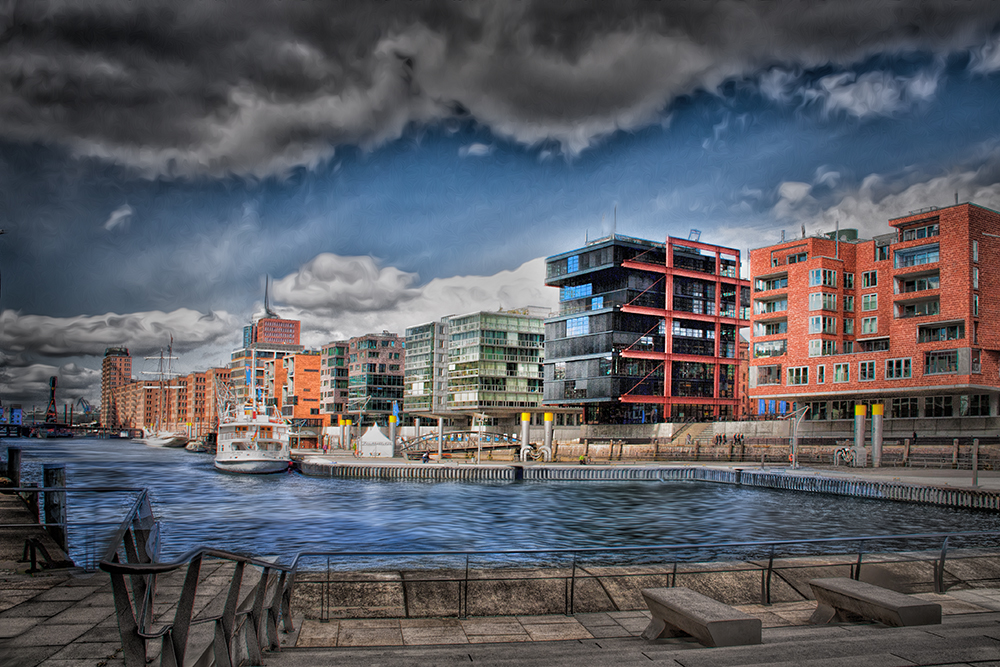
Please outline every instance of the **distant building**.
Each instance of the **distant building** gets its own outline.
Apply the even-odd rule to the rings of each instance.
[[[449,318],[438,321],[407,328],[405,334],[406,339],[404,408],[406,413],[413,416],[423,416],[442,415],[448,410]]]
[[[114,390],[130,382],[132,370],[132,359],[127,348],[123,347],[108,347],[102,362],[100,422],[102,426],[113,428],[118,427]]]
[[[348,344],[348,403],[344,417],[351,418],[354,423],[368,425],[376,422],[384,428],[390,415],[403,413],[403,401],[405,352],[403,338],[386,330],[379,334],[372,333],[349,339]]]
[[[670,236],[665,243],[614,235],[589,242],[586,246],[547,258],[547,285],[560,288],[560,312],[545,321],[545,405],[583,407],[587,423],[653,423],[673,420],[710,419],[737,415],[740,403],[738,373],[738,329],[748,325],[749,283],[740,279],[740,251]]]
[[[983,418],[997,416],[1000,391],[1000,323],[990,318],[1000,310],[1000,213],[972,204],[964,204],[938,209],[925,209],[888,221],[892,231],[865,241],[852,230],[787,241],[751,251],[751,274],[754,287],[749,385],[755,414],[780,414],[808,406],[808,420],[853,420],[857,406],[883,405],[887,428],[907,434],[919,426],[915,420],[942,418],[979,419],[981,426],[967,425],[994,431]]]
[[[300,343],[300,333],[301,323],[296,320],[289,320],[276,317],[264,317],[243,328],[243,346],[232,353],[230,363],[232,388],[238,401],[244,401],[250,398],[249,393],[250,369],[254,359],[256,360],[256,384],[260,400],[275,404],[275,396],[265,390],[264,364],[269,360],[280,359],[286,355],[303,351],[303,347]]]
[[[298,426],[320,426],[327,425],[327,421],[321,413],[321,353],[316,350],[288,354],[280,359],[268,361],[268,384],[273,381],[273,395],[283,417],[295,421]]]
[[[325,416],[328,423],[334,425],[338,423],[337,416],[346,412],[349,395],[349,341],[334,341],[323,346],[321,350],[321,358],[320,375],[321,381],[320,414]]]

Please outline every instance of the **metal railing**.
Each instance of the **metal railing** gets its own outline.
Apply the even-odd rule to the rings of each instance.
[[[186,664],[191,626],[208,623],[214,624],[214,639],[198,658],[200,664],[214,664],[229,667],[244,664],[262,664],[262,650],[279,648],[278,624],[280,619],[286,632],[294,631],[290,610],[292,570],[268,561],[204,547],[194,549],[169,562],[159,562],[159,525],[153,516],[147,492],[142,491],[116,533],[99,567],[110,574],[125,663],[129,667],[143,667],[147,664],[148,642],[160,638],[162,643],[160,664],[164,667],[179,667]],[[208,557],[234,564],[223,612],[195,617],[194,606],[202,563]],[[155,628],[153,614],[157,578],[187,567],[172,621]],[[240,599],[246,565],[261,568],[260,578],[247,595]]]
[[[760,604],[770,605],[773,579],[793,570],[829,566],[808,562],[775,564],[778,559],[841,555],[851,559],[833,566],[848,567],[851,579],[859,580],[868,554],[872,564],[930,562],[933,575],[928,585],[937,593],[945,592],[945,566],[949,553],[949,543],[965,540],[993,549],[988,557],[997,557],[996,547],[1000,545],[1000,531],[863,536],[753,542],[699,543],[648,546],[559,549],[440,551],[350,551],[300,552],[293,561],[292,570],[298,587],[319,587],[318,617],[320,621],[330,620],[335,604],[331,590],[369,587],[387,582],[377,576],[389,570],[401,572],[401,560],[415,559],[423,562],[398,579],[402,607],[393,609],[401,616],[449,616],[466,617],[470,614],[470,591],[481,590],[484,598],[472,608],[496,605],[497,584],[507,584],[514,598],[499,605],[523,603],[525,593],[535,586],[535,593],[552,595],[553,587],[543,582],[562,582],[563,599],[547,609],[497,611],[496,607],[485,612],[490,615],[529,613],[563,613],[570,616],[577,611],[577,593],[589,582],[606,591],[606,582],[615,582],[619,591],[627,587],[628,579],[640,580],[636,588],[648,586],[650,578],[659,578],[665,585],[676,586],[678,577],[696,574],[751,573],[759,571]],[[411,613],[411,600],[422,585],[440,601],[450,596],[453,602],[450,610],[441,604],[427,613]],[[681,564],[712,562],[712,567],[704,570],[680,569]],[[911,549],[881,550],[878,544],[903,543]],[[309,560],[325,560],[325,567],[319,570],[305,567]],[[362,559],[375,566],[363,571],[357,568]],[[720,562],[739,562],[730,568],[718,566]],[[587,570],[595,564],[603,568],[598,574]],[[645,572],[628,571],[638,566],[647,566]],[[359,571],[367,574],[369,578],[359,578]],[[451,592],[444,596],[442,587]]]

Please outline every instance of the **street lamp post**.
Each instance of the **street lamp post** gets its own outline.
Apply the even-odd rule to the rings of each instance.
[[[784,419],[793,419],[792,423],[793,427],[791,441],[790,466],[793,470],[798,468],[798,430],[800,422],[805,416],[809,410],[809,406],[805,406],[787,415]]]

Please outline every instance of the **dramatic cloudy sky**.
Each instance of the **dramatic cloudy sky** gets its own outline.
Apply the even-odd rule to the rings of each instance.
[[[887,219],[920,207],[968,200],[1000,209],[1000,4],[991,0],[575,2],[365,2],[3,0],[0,4],[0,342],[0,401],[44,404],[47,376],[59,375],[62,400],[99,400],[99,362],[107,345],[126,345],[138,356],[155,353],[173,337],[179,371],[222,365],[239,342],[241,326],[261,309],[265,274],[273,277],[272,305],[282,315],[301,318],[306,345],[383,329],[395,331],[451,313],[556,303],[555,291],[543,286],[543,258],[608,233],[617,208],[617,232],[656,239],[702,229],[702,239],[744,249],[775,242],[781,235],[857,226],[864,233],[884,232]]]

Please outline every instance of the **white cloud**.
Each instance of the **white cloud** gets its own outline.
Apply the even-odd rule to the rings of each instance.
[[[459,149],[459,157],[484,157],[490,155],[493,151],[493,147],[480,143],[474,143],[468,146],[464,146]]]
[[[112,231],[120,227],[123,229],[127,228],[128,224],[135,210],[128,204],[125,204],[112,212],[107,221],[103,224],[103,228],[108,231]]]
[[[122,345],[143,352],[167,346],[172,335],[174,351],[181,353],[226,337],[233,337],[238,325],[234,317],[223,311],[205,313],[183,308],[168,312],[155,311],[124,314],[109,313],[98,316],[54,317],[24,314],[10,310],[0,312],[0,348],[15,353],[33,353],[52,357],[101,356],[108,346]]]
[[[333,317],[345,312],[361,312],[390,309],[402,302],[416,297],[420,293],[412,287],[417,274],[403,272],[393,267],[380,268],[371,256],[344,257],[329,253],[323,253],[312,259],[295,273],[274,282],[273,291],[275,300],[289,306],[311,311],[318,315]]]
[[[324,264],[342,268],[358,261],[367,280],[358,280],[358,285],[344,285],[342,270],[326,273],[309,270],[308,289],[291,289],[295,282],[304,272],[300,271],[275,282],[275,300],[281,303],[285,294],[291,295],[296,303],[283,303],[274,309],[282,316],[303,320],[303,345],[318,347],[330,341],[385,330],[403,335],[406,328],[436,320],[446,315],[534,306],[555,310],[558,306],[558,291],[544,286],[545,267],[543,258],[532,260],[515,269],[488,276],[459,276],[435,279],[420,288],[409,287],[413,276],[392,267],[379,268],[369,258],[341,258],[330,255],[320,255],[305,266]],[[385,304],[380,308],[372,308],[373,298]],[[392,289],[380,290],[387,283]],[[365,297],[370,293],[377,293],[376,297]],[[359,259],[371,261],[369,266]],[[376,278],[387,276],[389,281]]]
[[[806,101],[818,100],[827,112],[843,111],[860,118],[875,116],[888,116],[908,109],[914,104],[930,100],[936,92],[941,70],[937,69],[932,71],[925,71],[913,77],[899,77],[883,71],[867,72],[859,76],[847,72],[830,75],[822,78],[817,82],[817,86],[806,91]]]
[[[988,74],[1000,70],[1000,35],[980,48],[973,51],[970,65],[970,69],[974,72],[981,74]]]

